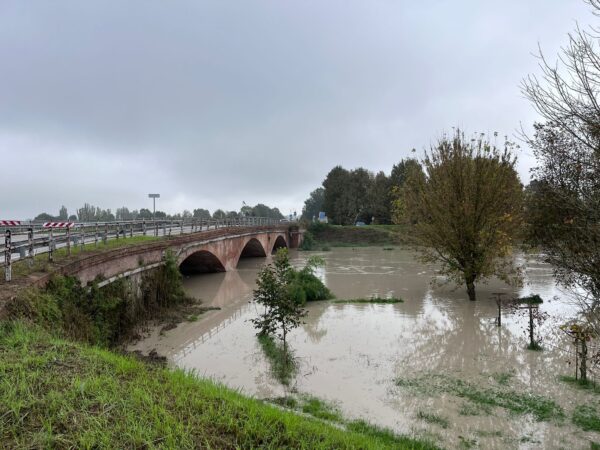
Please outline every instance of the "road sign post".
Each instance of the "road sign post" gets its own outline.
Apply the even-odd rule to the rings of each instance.
[[[53,236],[53,230],[54,229],[50,228],[49,233],[49,242],[48,246],[49,246],[48,258],[49,262],[53,262],[54,241]]]
[[[34,263],[34,248],[33,237],[34,233],[32,227],[28,227],[28,261],[29,267],[33,267]]]
[[[66,243],[67,251],[67,255],[71,256],[71,247],[70,243],[71,239],[70,234],[70,228],[67,228],[67,239]]]
[[[8,228],[5,232],[5,281],[10,282],[12,277],[11,256],[11,232]]]

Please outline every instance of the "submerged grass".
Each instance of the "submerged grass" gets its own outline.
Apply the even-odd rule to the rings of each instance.
[[[325,420],[340,423],[342,423],[344,419],[339,409],[334,405],[316,397],[310,396],[301,396],[301,411],[314,417]]]
[[[468,400],[474,404],[486,407],[500,407],[518,414],[532,414],[539,422],[554,419],[561,419],[565,416],[562,408],[551,399],[531,393],[523,393],[512,390],[487,387],[480,387],[462,380],[442,375],[433,374],[417,378],[396,378],[396,385],[402,387],[414,390],[427,395],[434,395],[442,393],[448,393]]]
[[[537,342],[532,342],[534,343],[529,343],[526,347],[527,350],[536,351],[543,351],[543,347]]]
[[[514,375],[514,373],[510,372],[496,372],[490,375],[499,385],[505,386],[508,386],[510,382]]]
[[[569,384],[579,389],[589,390],[595,393],[600,393],[600,387],[597,382],[590,380],[585,380],[577,379],[572,376],[559,376],[559,380]]]
[[[274,337],[264,334],[259,334],[257,338],[262,350],[268,361],[273,375],[279,382],[285,386],[289,386],[291,382],[294,378],[297,372],[297,363],[292,353],[289,349],[285,352],[282,345],[275,341]]]
[[[345,304],[357,303],[358,304],[388,304],[403,303],[405,300],[398,298],[386,298],[374,297],[372,298],[345,299],[335,300],[334,299],[334,303]]]
[[[591,405],[580,405],[575,408],[572,417],[572,422],[581,428],[585,431],[593,431],[600,432],[600,417],[598,411],[596,407]]]
[[[269,400],[280,406],[308,414],[316,418],[334,423],[350,432],[370,437],[376,442],[386,447],[399,449],[408,448],[416,450],[435,450],[439,448],[429,440],[416,440],[413,438],[396,434],[393,430],[375,425],[361,419],[355,420],[348,420],[343,417],[339,409],[334,405],[321,399],[307,395],[301,395],[297,396],[287,396]]]
[[[445,418],[441,416],[434,413],[430,413],[422,411],[417,412],[417,418],[418,418],[428,423],[437,425],[445,429],[449,427],[449,421]]]
[[[461,406],[458,411],[459,415],[466,416],[472,416],[487,415],[491,414],[491,407],[487,405],[481,405],[473,404],[468,402],[464,402]]]
[[[86,345],[54,338],[43,330],[18,322],[5,322],[0,325],[0,440],[6,448],[320,448],[350,448],[373,449],[379,448],[426,449],[434,447],[426,443],[406,437],[389,438],[384,432],[380,433],[358,425],[348,426],[346,430],[247,398],[222,386],[181,371],[148,365],[136,359]]]

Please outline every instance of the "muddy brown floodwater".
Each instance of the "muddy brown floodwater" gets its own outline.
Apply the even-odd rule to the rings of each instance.
[[[299,362],[299,371],[290,389],[321,398],[337,405],[347,418],[361,418],[402,433],[429,438],[446,448],[504,449],[509,448],[588,449],[591,441],[600,442],[599,433],[583,431],[571,422],[573,410],[580,405],[598,406],[600,395],[576,388],[558,379],[562,375],[572,375],[574,369],[567,364],[573,350],[557,326],[576,313],[576,307],[554,283],[551,268],[535,256],[518,257],[518,262],[526,267],[524,287],[515,290],[497,281],[478,286],[478,302],[469,302],[463,288],[432,287],[431,282],[436,276],[433,268],[420,263],[410,251],[400,249],[384,250],[380,248],[336,248],[329,252],[317,253],[327,261],[318,274],[339,299],[378,296],[402,297],[404,303],[382,305],[317,302],[308,305],[309,312],[304,325],[292,333],[290,344]],[[222,310],[208,312],[196,322],[186,322],[160,336],[157,330],[131,348],[148,352],[154,348],[174,365],[191,370],[259,398],[282,396],[290,392],[271,375],[269,364],[258,345],[250,319],[257,315],[257,307],[251,301],[256,273],[266,259],[243,259],[236,271],[185,278],[185,289],[191,295]],[[544,352],[526,351],[525,318],[504,316],[501,329],[495,325],[496,307],[491,294],[500,290],[513,295],[540,294],[545,301],[542,307],[551,317],[542,328]],[[564,412],[564,418],[537,419],[531,414],[516,413],[498,406],[481,404],[475,397],[456,390],[457,382],[467,383],[470,388],[501,399],[531,393],[555,401]],[[290,252],[293,263],[300,265],[313,253]],[[398,378],[409,381],[400,386],[395,383]]]

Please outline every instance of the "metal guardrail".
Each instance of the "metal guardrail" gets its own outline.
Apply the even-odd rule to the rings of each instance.
[[[12,262],[26,260],[32,268],[35,255],[48,253],[48,261],[52,262],[54,258],[54,252],[59,248],[66,248],[66,252],[69,256],[73,247],[79,246],[83,250],[86,244],[93,244],[96,249],[100,243],[106,244],[108,240],[114,240],[130,238],[136,236],[165,236],[180,235],[228,227],[239,227],[280,225],[289,221],[260,217],[242,217],[244,218],[217,219],[142,220],[101,222],[87,222],[73,223],[71,227],[59,228],[44,227],[45,222],[27,222],[21,221],[19,225],[5,226],[5,244],[1,251],[5,255],[0,264],[5,267],[5,281],[12,281]]]

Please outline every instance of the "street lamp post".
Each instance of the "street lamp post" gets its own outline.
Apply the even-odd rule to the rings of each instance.
[[[160,198],[160,194],[148,194],[148,197],[153,199],[153,219],[155,231],[156,234],[155,214],[155,209],[156,199],[159,198]]]

